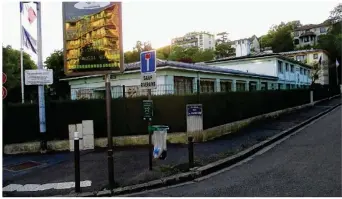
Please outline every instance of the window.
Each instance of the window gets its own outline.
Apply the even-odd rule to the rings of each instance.
[[[303,68],[300,68],[300,73],[302,76],[303,72]]]
[[[304,37],[304,42],[309,42],[309,38],[308,37]]]
[[[299,43],[299,39],[295,39],[294,42],[295,45],[298,45]]]
[[[296,57],[297,61],[304,61],[305,57],[304,55],[299,55]]]
[[[250,82],[249,85],[249,91],[256,91],[257,89],[257,83],[255,82]]]
[[[326,32],[326,28],[325,27],[321,27],[320,29],[320,33],[325,33]]]
[[[176,95],[180,95],[191,94],[193,91],[193,78],[181,77],[176,77],[175,75],[174,80],[174,92]],[[167,89],[169,88],[164,88]]]
[[[299,36],[299,32],[297,31],[295,31],[294,34],[295,37],[298,37]]]
[[[283,61],[278,61],[278,71],[279,73],[283,73],[282,62]]]
[[[315,54],[313,55],[314,59],[318,59],[318,54]]]
[[[267,86],[267,82],[261,82],[261,90],[268,90]]]
[[[242,82],[236,82],[236,91],[245,91],[246,90],[245,85],[246,87],[246,83]]]
[[[291,71],[293,74],[294,70],[294,65],[290,65]]]
[[[211,41],[209,41],[209,45],[211,45]]]
[[[230,81],[225,80],[221,80],[220,83],[221,92],[227,92],[231,91],[232,86],[232,82]]]
[[[200,82],[200,89],[202,93],[209,93],[214,92],[214,84],[215,84],[214,80],[205,79],[201,79]]]
[[[286,72],[290,71],[289,70],[289,68],[288,63],[285,63]]]

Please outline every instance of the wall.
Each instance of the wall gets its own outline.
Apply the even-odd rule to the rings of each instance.
[[[277,76],[277,72],[275,62],[275,58],[267,58],[269,59],[251,60],[241,60],[226,62],[227,63],[222,62],[212,63],[208,63],[208,65],[211,65],[224,68],[233,69],[242,71],[246,72],[247,71],[253,73],[259,74],[268,75],[276,77]]]
[[[289,62],[282,59],[277,59],[276,64],[277,62],[277,72],[279,79],[279,83],[288,84],[305,85],[309,85],[311,82],[311,80],[308,75],[302,74],[300,74],[300,69],[307,70],[309,69],[307,68],[301,67],[300,65]],[[283,73],[280,73],[278,70],[278,61],[282,61]],[[294,67],[294,72],[291,72],[291,65],[295,66]],[[287,71],[286,72],[286,67],[285,65],[287,62],[289,70]]]

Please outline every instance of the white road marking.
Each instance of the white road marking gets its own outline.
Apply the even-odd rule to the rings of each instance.
[[[3,192],[11,192],[15,191],[22,192],[27,192],[42,191],[50,189],[67,189],[74,188],[75,186],[75,182],[64,182],[60,183],[56,183],[40,184],[25,184],[27,185],[13,184],[7,185],[7,186],[3,188]],[[91,186],[92,181],[86,180],[88,181],[81,181],[80,184],[81,187],[87,187]]]
[[[10,192],[14,191],[18,189],[24,185],[16,184],[11,184],[3,188],[3,191]]]

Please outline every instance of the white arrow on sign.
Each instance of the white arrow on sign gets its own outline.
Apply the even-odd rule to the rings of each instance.
[[[145,56],[145,58],[147,66],[147,72],[149,72],[149,60],[151,56],[150,53],[146,53]]]

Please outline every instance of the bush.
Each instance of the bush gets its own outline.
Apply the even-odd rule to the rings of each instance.
[[[281,91],[230,92],[224,93],[201,94],[200,101],[203,106],[204,129],[270,112],[303,104],[309,103],[309,90],[285,90]],[[93,120],[94,124],[95,138],[106,137],[106,109],[105,100],[99,100],[58,101],[46,102],[46,116],[47,136],[48,140],[55,140],[68,139],[68,125],[79,123],[83,120]],[[39,140],[39,112],[37,104],[9,104],[4,106],[4,124],[3,131],[4,144],[25,142]],[[113,136],[136,135],[147,134],[147,122],[143,120],[142,100],[147,99],[146,97],[140,97],[136,98],[130,98],[112,99],[111,110],[112,130]],[[198,103],[198,99],[196,95],[190,95],[188,96],[153,96],[154,112],[153,124],[161,124],[170,126],[170,132],[186,132],[186,104]],[[332,91],[328,91],[320,88],[315,91],[315,100],[324,98],[332,95]]]

